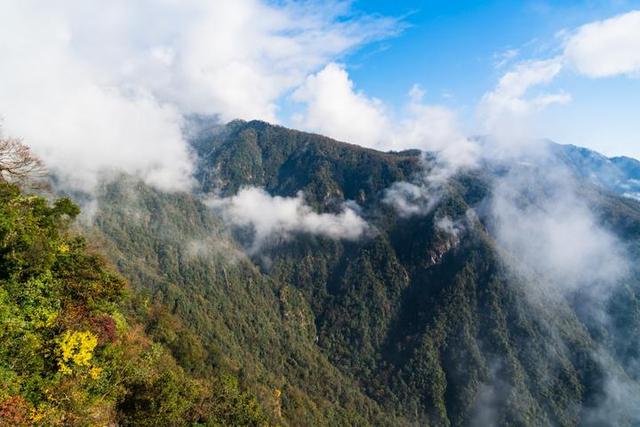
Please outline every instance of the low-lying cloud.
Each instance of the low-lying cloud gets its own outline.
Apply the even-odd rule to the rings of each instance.
[[[518,270],[525,266],[524,271],[537,273],[546,285],[567,294],[580,289],[585,292],[600,292],[603,296],[629,272],[629,265],[622,242],[612,233],[603,227],[584,199],[577,194],[575,179],[556,162],[552,167],[539,169],[534,166],[518,165],[505,175],[497,179],[494,185],[490,212],[497,241],[518,263],[512,267]]]
[[[317,213],[306,203],[302,191],[294,197],[271,196],[263,189],[252,187],[240,189],[236,195],[224,198],[214,198],[208,201],[208,205],[221,214],[223,219],[238,227],[249,227],[253,233],[250,252],[255,253],[265,245],[275,240],[286,240],[297,234],[307,234],[327,237],[333,239],[356,240],[364,236],[370,229],[366,221],[348,204],[343,205],[341,213]]]

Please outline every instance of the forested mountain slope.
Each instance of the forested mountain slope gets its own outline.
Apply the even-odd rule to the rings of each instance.
[[[438,193],[431,208],[413,215],[402,215],[385,202],[388,189],[398,182],[415,180],[435,165],[433,156],[421,160],[419,152],[383,153],[260,122],[235,122],[225,126],[204,127],[192,140],[198,159],[198,189],[191,194],[164,194],[126,176],[101,188],[91,233],[104,244],[111,258],[137,291],[166,306],[171,315],[181,320],[184,333],[163,336],[163,322],[148,325],[150,332],[171,349],[180,364],[206,376],[213,372],[234,372],[244,386],[255,392],[272,419],[286,425],[468,425],[472,424],[553,425],[596,424],[607,411],[618,423],[633,422],[636,414],[607,397],[613,371],[635,383],[633,364],[637,357],[640,309],[637,275],[633,273],[598,307],[613,320],[603,326],[585,307],[581,288],[560,298],[542,291],[531,297],[531,289],[544,288],[548,280],[542,271],[523,275],[511,268],[513,255],[498,242],[486,201],[493,196],[495,178],[506,173],[503,166],[486,165],[477,170],[457,173]],[[301,191],[307,204],[318,212],[335,213],[352,204],[373,231],[357,239],[343,239],[298,232],[247,251],[251,232],[228,224],[206,202],[214,192],[218,198],[230,196],[247,185],[264,188],[272,196],[293,197]],[[594,185],[583,187],[581,196],[597,215],[597,221],[621,237],[635,255],[640,227],[640,206]]]
[[[363,424],[376,419],[377,423],[398,424],[391,418],[385,420],[377,404],[358,389],[355,380],[340,372],[316,346],[316,323],[309,303],[295,286],[264,274],[242,253],[207,207],[189,194],[168,195],[158,192],[137,181],[124,178],[105,187],[99,200],[100,208],[95,218],[94,238],[105,241],[105,247],[119,269],[143,295],[168,307],[170,313],[184,322],[183,330],[176,334],[165,334],[165,325],[160,321],[151,325],[155,335],[173,350],[174,354],[183,365],[206,376],[214,371],[234,372],[260,399],[276,419],[282,422],[289,420],[298,425],[319,425],[330,421],[337,424]]]
[[[79,426],[94,425],[227,425],[231,424],[266,425],[268,418],[253,397],[241,391],[236,377],[214,373],[205,377],[192,371],[191,363],[179,365],[166,347],[153,340],[144,330],[143,324],[163,324],[161,337],[173,334],[188,340],[191,335],[182,333],[181,321],[160,306],[131,294],[126,282],[101,256],[94,240],[89,242],[68,227],[80,211],[69,199],[58,199],[52,204],[42,197],[22,193],[17,186],[3,182],[0,186],[0,426],[51,425]]]

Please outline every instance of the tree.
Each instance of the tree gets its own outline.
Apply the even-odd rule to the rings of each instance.
[[[41,160],[33,155],[30,148],[17,139],[5,138],[0,138],[0,182],[13,183],[23,186],[32,186],[41,184],[46,175],[46,170]]]

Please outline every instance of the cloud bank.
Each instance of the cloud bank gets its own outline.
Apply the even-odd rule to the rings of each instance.
[[[188,186],[191,169],[189,154],[181,138],[181,115],[174,107],[160,102],[149,92],[142,90],[125,91],[111,83],[96,70],[76,57],[71,48],[73,36],[70,26],[63,18],[55,19],[50,12],[37,10],[28,2],[3,3],[0,22],[0,55],[2,62],[0,69],[0,108],[4,131],[12,136],[19,136],[42,157],[47,165],[67,179],[75,187],[90,189],[96,183],[96,172],[115,167],[139,175],[152,184],[165,189],[183,188]]]
[[[609,290],[629,273],[629,263],[622,242],[612,233],[602,226],[584,199],[577,194],[578,185],[568,171],[556,162],[545,165],[539,162],[537,167],[526,165],[516,165],[505,175],[497,179],[493,187],[490,212],[497,241],[517,262],[513,267],[517,270],[523,268],[525,272],[534,272],[544,278],[543,284],[565,295],[579,289],[583,292],[607,295]]]
[[[272,196],[263,189],[252,187],[240,189],[236,195],[225,198],[213,198],[207,204],[220,213],[223,219],[239,227],[248,227],[252,230],[253,235],[250,252],[255,253],[266,244],[274,240],[287,240],[295,234],[307,234],[327,237],[333,239],[357,240],[369,231],[369,226],[356,212],[353,208],[345,204],[340,213],[335,214],[314,212],[312,208],[305,203],[302,192],[298,193],[296,197],[288,197]]]

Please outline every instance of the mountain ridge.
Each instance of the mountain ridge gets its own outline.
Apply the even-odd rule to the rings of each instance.
[[[292,197],[302,190],[306,204],[321,212],[337,212],[348,199],[360,204],[362,216],[379,230],[374,236],[351,242],[300,233],[268,245],[247,260],[256,266],[255,278],[271,295],[263,307],[225,308],[219,304],[241,289],[242,276],[221,280],[233,268],[212,254],[193,277],[184,241],[217,234],[207,221],[221,221],[201,205],[196,216],[184,206],[199,206],[198,196],[187,196],[183,202],[135,183],[134,200],[150,201],[139,208],[150,223],[132,230],[118,212],[125,204],[118,195],[102,194],[95,228],[123,254],[112,255],[127,277],[137,278],[148,255],[174,247],[167,259],[181,259],[180,263],[157,264],[154,275],[172,277],[177,284],[163,289],[148,279],[146,289],[172,308],[199,337],[207,337],[203,345],[245,363],[243,376],[246,386],[258,388],[261,401],[268,407],[276,405],[268,389],[276,387],[283,393],[281,422],[293,425],[342,423],[468,425],[490,405],[495,423],[575,425],[597,416],[601,385],[607,374],[594,353],[602,339],[567,299],[548,299],[542,306],[528,294],[544,277],[524,279],[513,273],[504,261],[510,257],[496,242],[483,211],[483,201],[492,194],[494,177],[486,171],[462,171],[441,190],[431,211],[404,218],[382,200],[393,183],[418,179],[434,165],[431,154],[421,160],[417,152],[387,153],[339,143],[328,138],[253,121],[237,123],[197,137],[193,144],[200,160],[196,175],[204,194],[216,189],[220,197],[229,197],[247,185],[261,187],[273,196]],[[605,220],[638,231],[638,205],[595,187],[589,194]],[[297,375],[307,376],[307,368],[293,367],[286,360],[307,360],[315,352],[321,356],[325,380],[298,382]],[[277,343],[279,333],[300,322],[311,329],[300,335],[300,343],[248,346],[247,336]],[[197,307],[220,307],[219,319],[240,317],[225,326],[208,326],[194,314]],[[633,284],[623,314],[633,316],[638,293]],[[346,394],[337,400],[321,383],[340,385]],[[224,238],[240,249],[243,244],[231,227]],[[249,334],[242,322],[257,322],[269,327]],[[239,343],[229,347],[215,330],[224,330]],[[461,229],[458,235],[439,225],[444,217]],[[326,402],[325,410],[305,412],[319,398]],[[183,222],[183,231],[162,233],[162,229]],[[133,237],[153,244],[132,250]],[[188,224],[209,217],[197,233]],[[251,292],[231,298],[239,303],[251,296]],[[549,355],[538,351],[545,346],[556,349]],[[160,212],[174,212],[169,216],[154,218]],[[535,381],[543,375],[550,379],[542,384]],[[122,183],[125,194],[132,186]],[[282,307],[274,313],[269,306]],[[214,271],[210,266],[222,262]],[[476,211],[479,218],[467,214]]]

